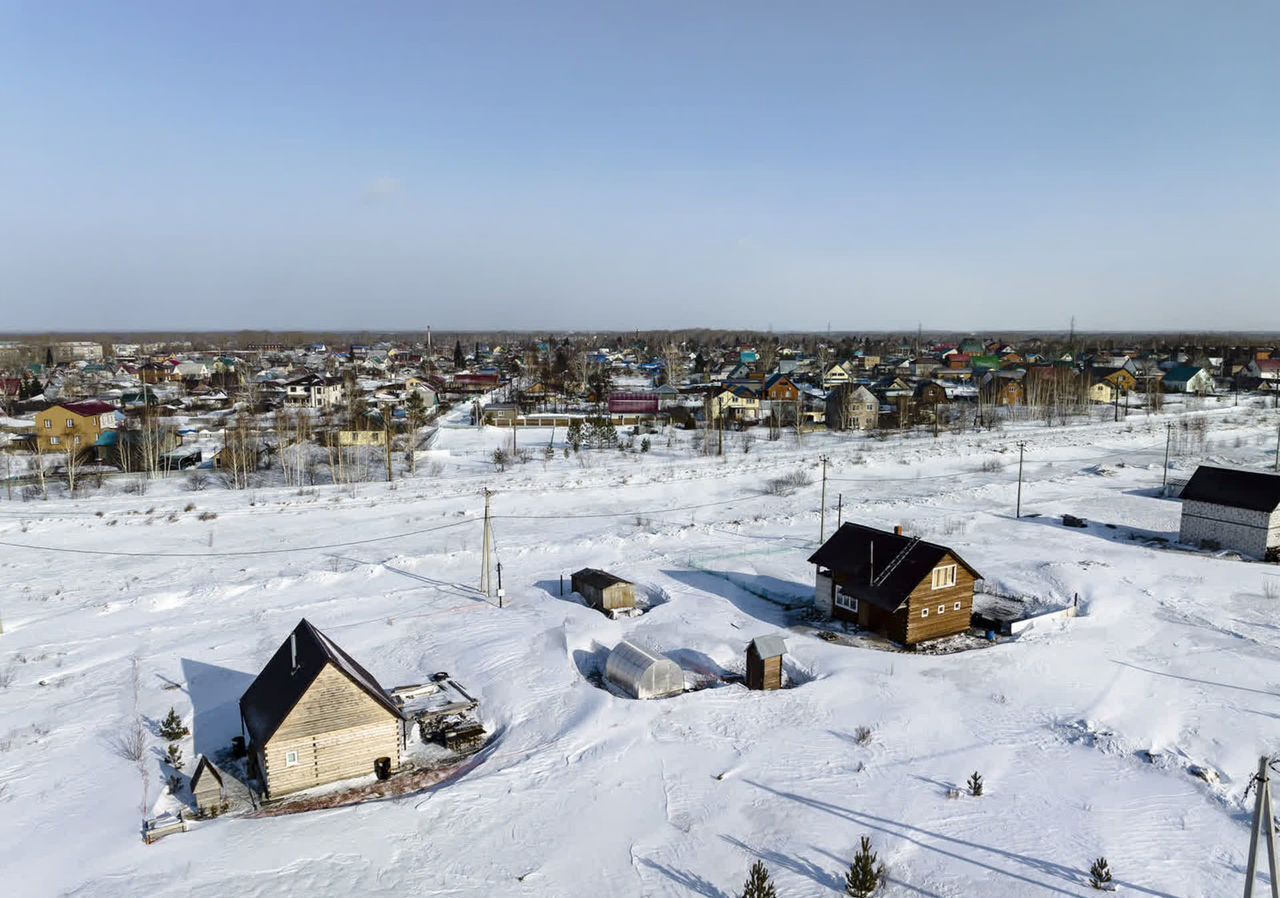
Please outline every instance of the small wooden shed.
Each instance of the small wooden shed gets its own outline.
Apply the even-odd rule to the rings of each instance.
[[[199,813],[203,816],[215,816],[225,810],[227,802],[221,771],[205,756],[201,755],[191,779],[191,792]]]
[[[749,689],[758,690],[773,690],[782,688],[782,661],[786,648],[783,637],[775,635],[756,637],[749,643],[746,653],[746,684]]]
[[[579,594],[594,608],[606,613],[634,608],[636,603],[636,591],[635,584],[604,571],[590,568],[585,568],[572,574],[571,581],[573,590]]]

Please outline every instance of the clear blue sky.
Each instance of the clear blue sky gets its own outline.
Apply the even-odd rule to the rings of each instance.
[[[334,3],[0,2],[0,329],[322,327],[652,327],[696,325],[793,329],[1066,327],[1073,312],[1080,328],[1280,328],[1280,5],[1273,1],[923,2]]]

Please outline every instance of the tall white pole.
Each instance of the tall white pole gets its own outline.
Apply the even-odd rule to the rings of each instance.
[[[491,595],[490,558],[491,533],[490,528],[490,501],[491,491],[486,487],[483,492],[484,498],[484,512],[482,546],[482,566],[481,589],[487,598]]]
[[[825,516],[826,504],[825,499],[826,493],[828,457],[824,455],[820,459],[822,466],[821,500],[820,515],[820,533],[819,544],[825,543]]]

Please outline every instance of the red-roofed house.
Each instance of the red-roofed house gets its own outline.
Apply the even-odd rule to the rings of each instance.
[[[1254,359],[1244,370],[1247,375],[1269,381],[1275,381],[1280,380],[1280,359]]]

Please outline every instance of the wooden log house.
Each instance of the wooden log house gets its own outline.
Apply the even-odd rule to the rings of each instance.
[[[250,761],[269,799],[322,784],[397,769],[401,761],[403,716],[399,707],[371,674],[304,618],[289,636],[240,699],[242,725],[248,736]]]
[[[908,646],[966,631],[970,625],[975,584],[982,576],[952,549],[905,535],[899,526],[891,532],[846,522],[808,560],[816,566],[815,606],[832,618],[849,622]]]

